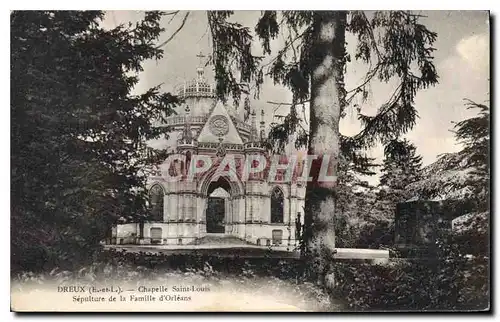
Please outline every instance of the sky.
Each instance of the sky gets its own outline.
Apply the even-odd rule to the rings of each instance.
[[[438,34],[434,47],[436,48],[434,61],[439,77],[439,83],[434,87],[418,92],[415,103],[419,117],[415,126],[405,137],[417,146],[417,152],[422,156],[424,165],[434,162],[439,154],[458,151],[462,148],[456,141],[452,132],[453,122],[457,122],[475,115],[476,111],[464,109],[464,99],[467,98],[482,103],[489,99],[489,88],[490,68],[489,64],[490,40],[488,11],[418,11],[426,17],[421,20],[428,28]],[[165,53],[161,60],[146,62],[138,84],[135,90],[140,93],[150,87],[162,84],[163,91],[172,91],[177,83],[196,77],[196,68],[199,63],[198,53],[210,54],[211,50],[210,40],[205,11],[191,11],[182,30],[164,47]],[[268,101],[281,102],[291,102],[291,93],[286,89],[275,85],[271,82],[264,82],[259,100],[252,100],[252,106],[257,110],[273,111]],[[369,100],[361,106],[366,114],[375,113],[376,109],[390,97],[393,88],[391,84],[373,83],[371,86]],[[102,25],[106,28],[112,28],[121,23],[134,22],[142,17],[143,11],[108,11]],[[347,91],[359,84],[366,72],[366,65],[353,60],[347,67],[346,82]],[[343,135],[355,135],[360,129],[355,111],[351,111],[341,120],[340,129]],[[162,25],[167,29],[160,39],[160,43],[169,38],[179,25],[186,12],[180,11],[172,21],[170,16],[163,17]],[[260,14],[258,11],[237,11],[234,16],[234,20],[253,29]],[[381,161],[383,156],[383,148],[379,146],[371,150],[369,154]],[[347,34],[348,50],[353,48],[356,39]],[[260,43],[256,39],[253,48],[256,54],[261,54]],[[266,124],[272,123],[273,117],[272,112],[266,112]],[[279,38],[270,45],[276,50],[283,40]],[[287,108],[283,106],[277,110],[275,114],[286,114]],[[205,73],[209,79],[214,76],[208,66]]]

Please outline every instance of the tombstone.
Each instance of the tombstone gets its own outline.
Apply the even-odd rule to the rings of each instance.
[[[452,220],[466,211],[466,207],[455,201],[440,201],[418,200],[397,204],[395,220],[395,245],[404,257],[434,257],[436,250],[436,242],[441,234],[451,231],[451,224]]]

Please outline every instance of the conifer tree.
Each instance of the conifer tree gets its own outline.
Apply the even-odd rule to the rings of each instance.
[[[485,255],[489,252],[490,184],[490,109],[489,105],[466,100],[465,104],[466,108],[478,110],[478,115],[456,123],[453,128],[456,138],[464,147],[461,151],[454,153],[447,153],[439,156],[438,160],[423,169],[422,178],[408,187],[414,196],[421,198],[433,198],[443,200],[449,200],[453,202],[456,214],[462,215],[456,223],[456,229],[459,233],[463,249],[466,249],[472,253]]]
[[[411,197],[407,186],[421,179],[422,161],[422,157],[416,154],[416,147],[405,139],[400,141],[396,139],[388,143],[384,150],[385,157],[383,161],[382,174],[380,178],[380,193],[384,196],[381,198],[395,205],[397,202],[402,202]]]
[[[146,212],[145,166],[157,163],[164,155],[163,151],[148,149],[144,141],[166,135],[165,130],[153,126],[153,122],[170,114],[176,99],[168,94],[160,94],[156,87],[134,96],[131,92],[138,81],[137,75],[145,59],[161,59],[162,53],[156,43],[161,32],[160,22],[162,12],[146,12],[144,18],[137,23],[106,30],[99,25],[105,13],[97,11],[13,11],[11,15],[11,218],[12,270],[37,270],[55,267],[70,268],[89,261],[118,218],[143,216]]]

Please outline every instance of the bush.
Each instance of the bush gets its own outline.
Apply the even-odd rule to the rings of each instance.
[[[345,262],[339,262],[334,265],[336,280],[336,295],[344,300],[351,310],[368,310],[372,311],[383,310],[415,311],[428,310],[436,311],[461,310],[489,310],[489,294],[488,257],[472,257],[461,254],[453,244],[439,243],[437,257],[425,259],[393,259],[388,264],[380,265],[373,265],[365,263],[356,264]]]

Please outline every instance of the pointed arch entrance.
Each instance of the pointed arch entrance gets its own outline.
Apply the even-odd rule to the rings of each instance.
[[[203,175],[202,183],[199,187],[199,193],[205,200],[202,217],[206,224],[206,234],[233,234],[238,233],[233,226],[240,220],[237,218],[241,217],[240,210],[244,210],[244,206],[240,203],[245,200],[241,198],[244,190],[242,183],[236,175],[228,175],[228,173],[219,173],[216,169],[212,169]]]
[[[230,202],[231,188],[227,180],[222,177],[215,181],[213,181],[209,184],[208,191],[207,207],[205,212],[206,218],[206,233],[226,233],[225,228],[228,208]]]

